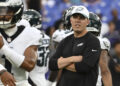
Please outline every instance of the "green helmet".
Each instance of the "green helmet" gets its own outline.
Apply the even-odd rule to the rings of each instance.
[[[100,35],[101,29],[101,25],[102,25],[99,17],[94,13],[90,12],[89,14],[89,18],[90,22],[87,27],[87,30],[97,36]]]
[[[11,27],[15,26],[16,23],[20,20],[21,20],[21,18],[23,11],[23,4],[22,0],[0,0],[0,28],[3,29],[7,29]]]
[[[40,29],[42,25],[42,18],[41,14],[37,11],[32,9],[29,9],[25,11],[24,10],[22,18],[27,20],[28,22],[29,20],[30,25],[37,28],[38,29]]]

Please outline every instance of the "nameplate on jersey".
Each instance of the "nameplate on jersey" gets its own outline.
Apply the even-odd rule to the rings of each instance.
[[[41,45],[44,45],[51,43],[50,42],[50,40],[48,39],[43,39],[39,41],[43,44]]]

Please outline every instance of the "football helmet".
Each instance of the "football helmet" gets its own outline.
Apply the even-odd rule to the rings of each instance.
[[[90,22],[87,27],[87,30],[97,36],[100,35],[101,29],[101,24],[102,26],[100,18],[94,13],[90,12],[89,14],[89,18]]]
[[[71,27],[70,19],[72,10],[77,6],[73,6],[69,8],[68,8],[63,15],[64,27],[66,29],[70,29]]]
[[[15,25],[21,18],[23,11],[23,2],[20,0],[0,0],[0,28],[3,29],[7,29],[11,27],[15,26]]]
[[[30,21],[29,22],[32,27],[37,27],[35,28],[40,29],[42,25],[42,17],[40,13],[35,10],[31,9],[29,9],[25,11],[24,10],[22,18],[28,20],[26,21]]]

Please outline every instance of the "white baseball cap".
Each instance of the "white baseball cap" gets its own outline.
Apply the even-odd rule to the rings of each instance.
[[[72,15],[77,13],[81,14],[85,17],[89,19],[89,12],[85,6],[75,6],[72,11],[71,14]]]

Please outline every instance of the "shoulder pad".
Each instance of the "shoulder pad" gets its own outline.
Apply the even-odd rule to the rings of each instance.
[[[30,27],[30,25],[28,21],[24,19],[21,19],[23,20],[19,20],[21,21],[16,24],[17,26],[21,26],[22,25],[26,27]]]
[[[53,33],[52,38],[52,40],[59,43],[61,40],[65,38],[65,35],[64,30],[57,30]]]
[[[111,45],[110,41],[106,38],[99,38],[100,43],[101,47],[101,49],[105,49],[109,51],[111,47]]]
[[[74,31],[70,31],[68,32],[67,30],[67,34],[66,32],[65,37],[69,36],[74,33],[72,32]]]

